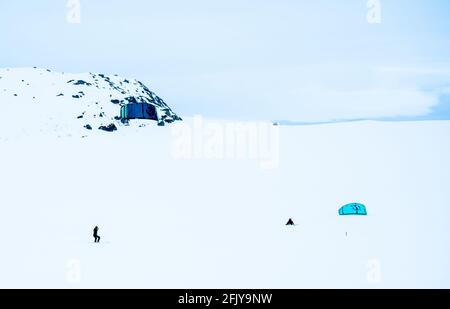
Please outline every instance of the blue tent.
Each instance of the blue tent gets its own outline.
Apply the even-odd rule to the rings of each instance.
[[[146,103],[129,103],[131,104],[122,105],[121,108],[121,119],[145,119],[158,120],[158,116],[157,113],[156,108],[154,105]]]
[[[366,207],[362,204],[358,203],[352,203],[345,205],[339,209],[339,215],[367,215]]]

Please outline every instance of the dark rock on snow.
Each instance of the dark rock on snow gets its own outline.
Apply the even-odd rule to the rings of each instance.
[[[112,132],[117,130],[117,126],[116,128],[115,124],[111,124],[113,123],[109,124],[108,126],[101,126],[97,129],[109,132]]]
[[[79,80],[75,82],[74,85],[85,85],[90,86],[93,84],[83,81],[85,80]]]

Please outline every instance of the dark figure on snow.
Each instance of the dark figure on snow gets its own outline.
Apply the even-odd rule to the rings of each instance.
[[[286,224],[287,225],[295,225],[292,219],[290,217],[288,221]]]
[[[93,237],[95,238],[94,242],[100,242],[100,236],[98,236],[98,232],[99,228],[96,226],[93,231]]]

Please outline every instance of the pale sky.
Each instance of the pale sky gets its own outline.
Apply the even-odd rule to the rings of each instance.
[[[113,73],[141,80],[165,100],[181,116],[199,115],[231,119],[264,119],[309,122],[361,119],[450,119],[450,2],[446,0],[380,0],[371,2],[381,4],[380,23],[369,23],[367,17],[373,10],[367,8],[368,0],[189,0],[145,0],[80,0],[80,23],[70,23],[67,16],[71,9],[67,0],[14,1],[0,0],[0,67],[14,67],[35,66],[49,68],[55,71]]]

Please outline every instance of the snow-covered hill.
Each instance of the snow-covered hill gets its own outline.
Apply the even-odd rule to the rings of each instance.
[[[86,136],[101,127],[106,127],[113,124],[118,128],[122,125],[118,119],[121,103],[146,102],[156,106],[161,124],[175,121],[180,119],[163,100],[142,83],[134,79],[128,79],[116,75],[110,76],[92,73],[74,74],[53,72],[47,69],[31,68],[15,68],[13,69],[0,69],[0,100],[3,120],[0,124],[0,138],[15,138],[26,135],[44,134]]]

